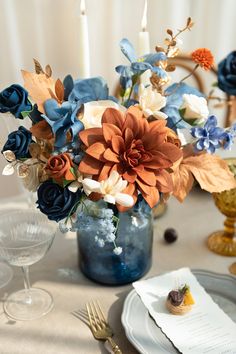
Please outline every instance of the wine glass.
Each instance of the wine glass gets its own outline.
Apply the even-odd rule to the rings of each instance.
[[[13,276],[13,274],[12,270],[9,266],[4,263],[0,261],[0,288],[1,288],[7,285],[11,280]]]
[[[45,290],[37,288],[31,288],[29,278],[29,266],[43,258],[51,246],[57,230],[57,223],[47,220],[46,216],[35,210],[25,210],[17,211],[13,210],[1,215],[0,224],[0,256],[11,265],[21,267],[24,275],[24,289],[10,294],[4,303],[4,312],[10,317],[17,320],[30,320],[38,318],[48,313],[53,308],[53,300],[51,295]]]

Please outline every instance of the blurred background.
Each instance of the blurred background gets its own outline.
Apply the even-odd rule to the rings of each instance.
[[[79,47],[80,35],[79,30],[80,0],[0,0],[0,41],[1,45],[0,60],[0,90],[13,83],[23,84],[20,69],[31,71],[34,67],[32,58],[37,58],[42,65],[50,64],[53,70],[53,76],[62,78],[69,73],[75,78],[79,78],[80,45]],[[149,31],[151,48],[154,52],[155,45],[163,45],[166,29],[170,28],[175,31],[185,25],[186,20],[190,15],[195,23],[191,33],[186,32],[180,37],[183,41],[182,50],[186,54],[199,47],[208,47],[214,55],[217,63],[232,50],[236,49],[235,22],[236,0],[148,0],[147,19],[147,30]],[[126,62],[119,48],[119,42],[123,37],[127,37],[137,49],[138,43],[138,34],[141,30],[141,23],[144,5],[144,0],[85,0],[88,23],[91,72],[91,76],[103,76],[108,83],[112,93],[117,85],[117,76],[114,67]],[[15,176],[8,177],[0,176],[0,197],[5,197],[21,192],[21,188]],[[12,119],[6,127],[6,118],[0,120],[0,143],[3,144],[6,139],[7,130],[16,128],[18,123]],[[0,157],[0,171],[5,164],[4,158]],[[205,79],[212,83],[214,79],[210,76]]]

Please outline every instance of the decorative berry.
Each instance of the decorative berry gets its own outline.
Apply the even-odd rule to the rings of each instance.
[[[167,228],[164,233],[164,238],[167,243],[172,243],[176,241],[178,237],[177,231],[173,228]]]
[[[184,299],[184,294],[181,292],[177,290],[172,290],[168,295],[168,300],[170,300],[171,304],[175,306],[180,306]]]

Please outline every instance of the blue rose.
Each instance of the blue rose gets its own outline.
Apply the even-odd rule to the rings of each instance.
[[[70,213],[72,209],[79,200],[82,192],[78,191],[77,193],[70,192],[67,187],[64,188],[57,184],[51,181],[47,181],[42,183],[38,189],[37,193],[38,197],[37,203],[40,210],[43,213],[51,220],[57,221],[57,222],[67,217]]]
[[[224,59],[219,63],[218,68],[218,85],[220,89],[230,95],[232,95],[236,96],[236,51],[233,51]]]
[[[1,152],[3,153],[3,152],[7,150],[11,150],[15,155],[17,159],[30,157],[29,150],[29,145],[33,142],[32,139],[32,133],[22,126],[20,126],[17,131],[13,131],[8,135],[8,139],[3,148]]]
[[[0,112],[3,113],[9,112],[11,113],[17,118],[23,119],[24,117],[21,113],[26,111],[27,112],[31,111],[32,107],[31,103],[28,99],[28,93],[22,86],[15,84],[14,84],[9,87],[3,90],[0,94]]]

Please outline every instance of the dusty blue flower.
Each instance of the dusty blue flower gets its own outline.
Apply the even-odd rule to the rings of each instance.
[[[109,92],[107,84],[103,78],[101,77],[97,77],[88,79],[81,80],[77,80],[74,82],[74,86],[70,93],[68,97],[68,101],[73,104],[76,104],[79,109],[81,105],[88,102],[100,100],[109,100],[109,99],[114,101],[117,102],[117,100],[113,96],[109,96]]]
[[[22,86],[15,84],[14,84],[4,89],[0,94],[0,112],[3,113],[9,112],[11,113],[17,118],[23,119],[24,117],[25,116],[21,113],[24,112],[28,112],[32,110],[32,105],[28,98],[28,93]]]
[[[1,152],[7,151],[8,150],[12,151],[15,155],[17,159],[30,157],[29,150],[29,145],[33,142],[32,139],[32,133],[22,126],[20,126],[17,131],[13,131],[8,135],[8,139],[3,148]]]
[[[191,128],[191,133],[193,137],[197,139],[194,146],[197,151],[201,151],[205,150],[209,153],[214,153],[216,149],[222,146],[222,142],[224,134],[224,129],[217,127],[217,120],[215,116],[210,116],[207,120],[203,127],[195,127]]]
[[[157,74],[158,76],[163,78],[167,76],[165,71],[159,67],[155,66],[155,63],[162,60],[166,60],[166,56],[164,52],[160,52],[152,54],[147,54],[139,58],[137,57],[133,46],[128,39],[125,38],[120,41],[120,47],[122,52],[130,62],[130,65],[120,65],[116,67],[116,72],[123,78],[127,78],[120,81],[122,88],[125,89],[133,84],[132,83],[131,78],[135,75],[139,75],[149,69],[153,72]]]
[[[224,59],[219,63],[218,68],[218,85],[220,89],[230,95],[232,95],[236,96],[236,51],[233,51]]]
[[[66,143],[66,138],[67,132],[71,131],[72,139],[74,139],[79,132],[84,129],[83,123],[77,119],[78,105],[67,102],[63,102],[61,106],[59,106],[55,99],[50,99],[45,102],[44,106],[46,114],[41,116],[49,123],[56,138],[55,143],[55,148],[62,148]]]
[[[234,139],[236,135],[236,124],[234,124],[230,129],[226,129],[222,136],[223,144],[223,148],[227,150],[231,149],[231,148],[234,143]]]

